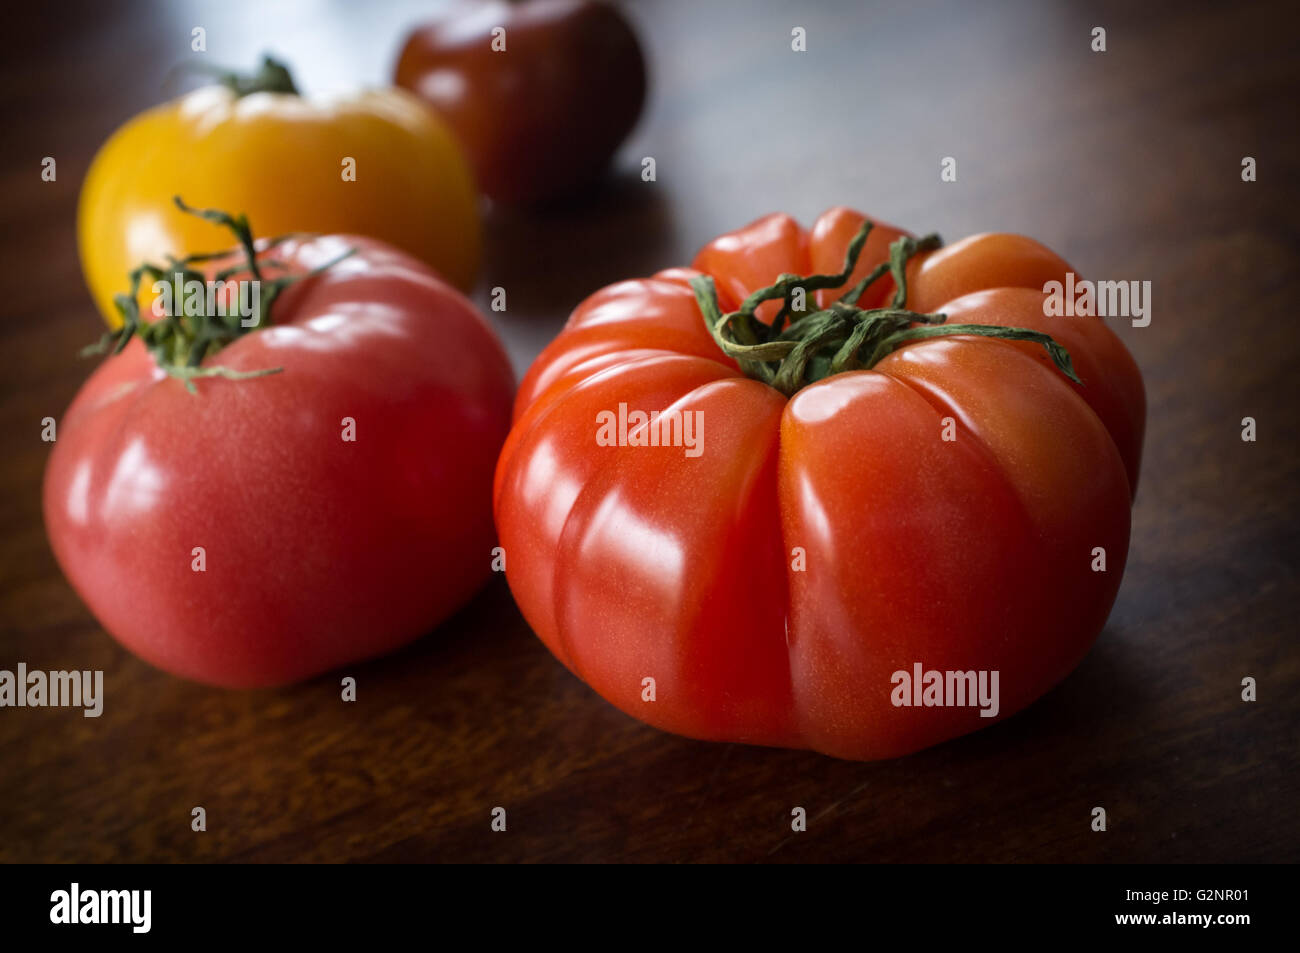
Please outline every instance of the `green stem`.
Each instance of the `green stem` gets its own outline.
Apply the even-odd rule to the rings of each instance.
[[[82,354],[119,354],[134,336],[139,338],[165,372],[183,381],[190,393],[197,393],[193,381],[206,376],[242,380],[279,372],[281,367],[241,372],[218,366],[201,367],[203,360],[240,337],[269,325],[272,306],[287,286],[317,275],[353,254],[357,249],[351,248],[327,262],[307,272],[265,280],[262,266],[283,267],[283,263],[268,259],[259,263],[257,243],[247,218],[219,210],[191,208],[178,195],[173,199],[178,209],[230,229],[235,234],[244,262],[218,271],[211,280],[224,282],[238,274],[249,274],[256,283],[255,321],[245,326],[242,315],[218,306],[210,313],[206,306],[208,276],[193,264],[228,258],[232,252],[195,253],[180,259],[169,256],[167,268],[145,262],[129,273],[129,291],[114,296],[114,303],[123,321],[119,329],[107,332],[97,344],[83,349]],[[139,305],[140,286],[145,277],[172,284],[171,308],[155,321],[143,321]],[[204,306],[199,314],[184,314],[184,288],[190,281],[196,281],[205,288]],[[281,236],[262,243],[262,255],[290,236]]]
[[[802,276],[782,273],[774,284],[751,293],[736,311],[722,313],[714,280],[709,274],[692,278],[691,285],[708,331],[722,351],[737,362],[742,371],[790,396],[809,383],[846,371],[871,368],[898,347],[910,341],[957,334],[1032,341],[1043,345],[1057,367],[1071,380],[1079,384],[1067,350],[1046,334],[1026,329],[974,324],[946,325],[946,315],[907,310],[907,265],[915,255],[941,247],[939,236],[901,237],[890,244],[888,261],[878,265],[825,309],[800,313],[792,306],[796,292],[806,296],[820,290],[842,287],[852,275],[873,224],[867,220],[847,247],[843,269],[839,273]],[[894,280],[895,292],[889,308],[862,309],[856,305],[867,288],[888,273]],[[777,299],[784,304],[770,325],[756,316],[760,305]]]
[[[1022,328],[973,324],[946,325],[938,326],[912,327],[894,333],[880,342],[873,353],[868,366],[874,365],[903,343],[942,336],[959,335],[981,336],[1007,340],[1026,340],[1043,345],[1059,370],[1074,383],[1082,385],[1074,370],[1070,356],[1066,349],[1045,333]]]
[[[187,64],[186,70],[214,76],[220,84],[229,89],[239,98],[258,92],[268,92],[292,95],[300,95],[288,67],[268,54],[264,54],[262,62],[256,72],[249,74],[239,72],[233,69],[205,64]]]

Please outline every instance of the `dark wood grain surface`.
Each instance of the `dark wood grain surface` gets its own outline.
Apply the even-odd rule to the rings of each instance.
[[[1297,460],[1300,159],[1296,127],[1300,43],[1295,3],[1193,4],[974,3],[702,3],[685,0],[631,6],[652,60],[652,101],[607,187],[580,203],[535,214],[489,212],[487,262],[478,290],[505,285],[511,309],[494,317],[521,372],[583,296],[610,281],[687,261],[704,240],[774,209],[807,219],[838,203],[951,239],[983,229],[1025,232],[1053,246],[1084,275],[1153,281],[1153,322],[1142,330],[1116,324],[1144,372],[1151,407],[1127,576],[1108,624],[1085,663],[1039,704],[993,728],[898,761],[858,765],[809,753],[694,742],[657,732],[618,713],[565,671],[528,630],[500,579],[437,631],[398,654],[284,690],[234,694],[176,680],[129,656],[100,629],[59,573],[43,534],[38,489],[49,446],[40,440],[40,418],[60,415],[89,369],[75,354],[99,329],[75,254],[75,198],[93,150],[123,120],[159,99],[166,70],[185,57],[192,25],[206,27],[212,59],[247,64],[268,47],[292,59],[307,89],[385,81],[403,32],[430,4],[99,4],[37,7],[3,63],[2,265],[5,278],[0,413],[0,668],[104,669],[106,702],[98,720],[67,709],[0,709],[0,860],[9,861],[726,861],[1277,861],[1298,859]],[[358,678],[359,701],[340,702],[339,674]],[[640,182],[639,157],[656,157],[658,182]],[[958,182],[940,182],[941,157],[958,158]],[[807,28],[808,53],[790,52],[791,27]],[[1259,702],[1240,701],[1242,677],[1258,678]],[[508,808],[508,832],[489,830],[492,807]],[[808,810],[808,832],[790,832],[791,807]],[[44,155],[58,157],[58,181],[40,181]],[[1105,806],[1110,830],[1090,831],[1090,810]],[[1242,157],[1258,159],[1258,182],[1241,181]],[[191,832],[192,806],[206,807],[208,831]],[[1107,52],[1090,51],[1092,27],[1107,28]],[[1258,420],[1257,442],[1240,440],[1244,416]]]

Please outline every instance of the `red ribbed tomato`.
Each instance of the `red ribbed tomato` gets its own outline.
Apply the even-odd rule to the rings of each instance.
[[[517,396],[514,425],[496,469],[495,509],[510,585],[528,621],[553,654],[608,701],[645,722],[690,737],[808,748],[855,760],[897,756],[973,730],[1028,705],[1071,672],[1099,633],[1116,595],[1125,564],[1145,413],[1142,377],[1120,340],[1097,318],[1045,318],[1042,285],[1070,270],[1062,259],[1029,238],[979,235],[944,249],[881,224],[862,239],[863,215],[835,208],[806,230],[787,215],[772,215],[709,243],[689,268],[607,286],[584,301],[528,373]],[[997,705],[956,704],[949,673],[997,673]],[[939,673],[939,704],[929,704],[930,675],[903,691],[899,674]]]

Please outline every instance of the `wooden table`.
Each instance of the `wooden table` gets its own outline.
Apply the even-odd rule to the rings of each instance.
[[[707,238],[776,209],[807,219],[837,203],[952,239],[982,229],[1026,232],[1055,247],[1085,275],[1154,282],[1150,327],[1117,326],[1145,373],[1151,409],[1129,568],[1109,623],[1086,662],[1043,701],[996,727],[898,761],[859,765],[808,753],[695,742],[663,734],[621,715],[566,672],[529,632],[499,579],[439,630],[390,658],[355,667],[360,701],[340,703],[337,673],[282,691],[231,693],[178,681],[136,660],[105,635],[58,572],[44,536],[39,507],[42,417],[62,413],[88,369],[75,352],[99,330],[74,251],[74,202],[92,151],[124,119],[157,100],[165,70],[184,57],[192,25],[206,27],[212,59],[249,64],[266,47],[290,57],[308,89],[385,80],[402,32],[426,5],[331,6],[338,19],[279,4],[44,7],[6,55],[2,87],[9,132],[3,154],[4,380],[0,405],[0,668],[104,669],[107,701],[99,720],[61,709],[0,709],[0,861],[617,861],[1276,861],[1300,859],[1297,825],[1297,437],[1300,161],[1296,129],[1297,19],[1293,2],[1211,5],[998,3],[890,4],[700,3],[676,0],[632,7],[653,61],[653,98],[608,187],[583,203],[530,216],[492,212],[480,304],[493,284],[508,288],[510,311],[494,317],[521,372],[581,298],[606,282],[686,261]],[[492,807],[509,809],[506,834],[489,830]],[[658,182],[639,181],[643,155],[656,157]],[[57,182],[39,180],[44,155],[58,157]],[[1094,805],[1108,809],[1109,831],[1089,830]],[[808,810],[808,831],[790,832],[791,807]],[[940,182],[942,157],[958,159],[958,181]],[[190,831],[192,806],[206,807],[207,833]],[[1258,679],[1259,701],[1240,700],[1242,677]],[[792,27],[807,29],[808,52],[790,51]],[[1242,157],[1258,159],[1258,182],[1241,181]],[[1093,26],[1107,29],[1107,52],[1090,50]],[[1241,441],[1244,416],[1257,418],[1258,441]]]

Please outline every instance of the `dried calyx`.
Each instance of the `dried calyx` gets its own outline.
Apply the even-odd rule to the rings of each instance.
[[[268,92],[292,95],[300,95],[288,67],[268,54],[264,54],[263,59],[257,71],[250,74],[243,73],[224,67],[215,67],[202,64],[190,66],[190,71],[214,76],[220,84],[224,86],[240,98],[258,92]]]
[[[790,396],[810,383],[848,370],[869,369],[898,347],[910,341],[949,335],[972,335],[1041,343],[1061,372],[1078,384],[1068,351],[1048,335],[1031,329],[974,324],[947,325],[945,314],[907,311],[906,263],[918,253],[940,247],[938,235],[899,238],[890,245],[889,258],[857,282],[827,308],[800,313],[795,306],[796,299],[810,300],[816,291],[843,287],[851,276],[874,223],[864,222],[848,246],[843,269],[839,274],[806,275],[782,274],[774,284],[751,293],[736,311],[722,313],[714,280],[709,274],[692,278],[691,285],[708,330],[722,351],[735,360],[746,374]],[[862,309],[856,304],[867,288],[888,273],[892,276],[896,290],[889,307]],[[756,316],[759,305],[779,299],[784,303],[770,324]]]
[[[240,249],[167,258],[167,267],[145,262],[129,273],[129,291],[114,296],[114,304],[123,322],[118,329],[106,332],[98,343],[85,348],[83,354],[119,354],[134,336],[139,338],[165,373],[182,380],[189,391],[195,394],[194,380],[206,376],[240,380],[281,372],[279,367],[242,372],[219,366],[202,366],[203,360],[234,340],[269,325],[273,302],[287,286],[325,271],[355,252],[354,247],[311,271],[265,279],[263,268],[286,269],[285,263],[269,258],[257,259],[292,236],[282,236],[265,241],[258,247],[246,216],[235,216],[220,210],[190,208],[178,196],[173,199],[180,210],[231,229]],[[140,284],[145,277],[170,286],[152,305],[157,320],[143,321],[139,305]],[[246,275],[252,304],[247,315],[240,308],[225,307],[232,286],[226,284],[236,275]],[[192,266],[233,256],[241,251],[243,261],[209,275]],[[190,293],[196,284],[205,292],[199,295]],[[211,288],[220,288],[220,294],[208,293]]]

